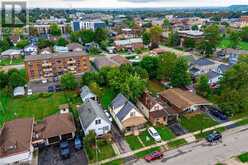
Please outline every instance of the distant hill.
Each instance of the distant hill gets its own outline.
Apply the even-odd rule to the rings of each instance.
[[[248,11],[248,5],[231,5],[233,6],[229,6],[228,9],[234,11]]]

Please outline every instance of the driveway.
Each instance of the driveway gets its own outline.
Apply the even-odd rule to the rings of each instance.
[[[54,86],[59,84],[59,82],[52,82],[44,83],[44,84],[39,81],[40,82],[29,82],[28,84],[28,88],[32,89],[32,92],[35,93],[39,93],[48,92],[48,87],[50,86]]]
[[[188,132],[180,125],[182,124],[175,122],[177,123],[175,123],[168,125],[168,126],[176,136],[180,136],[185,134]]]
[[[83,149],[79,151],[75,151],[74,147],[73,146],[73,141],[72,141],[69,143],[70,147],[70,152],[71,150],[70,158],[65,160],[61,159],[58,145],[53,145],[40,150],[39,151],[38,165],[86,165],[88,164],[87,159],[83,151]]]
[[[248,140],[247,142],[248,136],[248,126],[242,126],[244,127],[239,127],[232,129],[229,130],[223,133],[223,136],[222,143],[218,143],[213,145],[210,145],[205,141],[204,140],[197,143],[192,143],[174,150],[169,151],[164,154],[165,155],[163,159],[155,161],[151,164],[156,165],[209,165],[213,165],[217,163],[218,162],[223,162],[229,159],[234,156],[238,155],[244,152],[247,152]],[[148,164],[143,159],[133,164],[136,165],[144,165]]]

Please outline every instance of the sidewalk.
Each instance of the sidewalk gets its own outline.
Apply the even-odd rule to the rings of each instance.
[[[98,164],[102,164],[110,162],[114,160],[121,159],[131,156],[142,151],[144,151],[155,147],[159,147],[165,145],[170,142],[173,141],[180,139],[184,139],[188,142],[190,138],[191,143],[192,142],[192,136],[197,134],[201,133],[201,131],[195,131],[197,132],[190,133],[180,136],[177,137],[168,141],[164,141],[160,143],[157,143],[150,146],[144,147],[140,149],[133,151],[132,151],[122,154],[116,156],[108,159],[103,160],[97,163]],[[202,132],[205,132],[213,130],[219,128],[228,126],[236,123],[242,120],[244,118],[232,121],[231,121],[221,124],[215,126],[202,130]],[[92,163],[94,164],[89,164],[92,165],[96,165],[96,163]]]

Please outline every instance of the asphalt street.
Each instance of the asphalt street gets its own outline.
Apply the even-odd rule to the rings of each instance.
[[[174,150],[169,151],[164,153],[164,155],[163,159],[155,161],[150,163],[146,163],[143,159],[138,161],[132,165],[142,165],[146,164],[159,165],[165,165],[163,164],[170,165],[213,165],[217,163],[218,162],[222,162],[232,157],[232,156],[236,156],[243,152],[247,152],[248,150],[248,126],[244,126],[242,127],[235,128],[227,131],[223,134],[223,138],[222,143],[214,144],[210,145],[205,141],[204,140],[197,143],[192,143],[190,144]]]

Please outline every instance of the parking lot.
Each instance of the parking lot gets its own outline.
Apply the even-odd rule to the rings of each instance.
[[[70,147],[70,158],[68,159],[63,159],[60,157],[60,153],[58,144],[43,148],[45,149],[39,149],[38,165],[87,165],[87,159],[82,148],[80,151],[76,151],[73,146],[73,141],[69,143]]]

